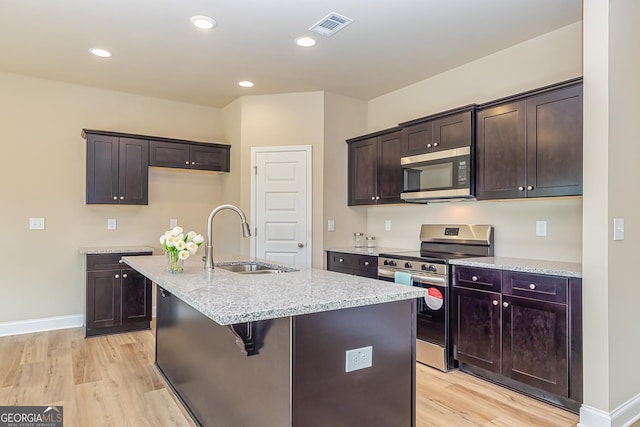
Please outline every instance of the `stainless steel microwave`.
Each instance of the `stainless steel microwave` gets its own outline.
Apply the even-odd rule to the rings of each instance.
[[[460,148],[438,151],[430,153],[400,158],[403,172],[403,191],[400,197],[408,202],[421,202],[444,201],[471,199],[475,198],[475,191],[472,162],[471,150],[469,146]]]

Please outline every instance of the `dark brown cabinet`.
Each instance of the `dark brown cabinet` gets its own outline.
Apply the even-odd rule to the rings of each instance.
[[[473,128],[475,106],[473,105],[431,116],[424,117],[400,124],[402,128],[402,157],[410,156],[462,147],[468,147],[472,145],[474,135]]]
[[[401,133],[399,128],[392,129],[347,140],[348,146],[348,206],[403,203],[400,194],[402,190],[402,170],[400,162],[401,154]]]
[[[134,253],[86,254],[86,298],[84,331],[86,337],[112,333],[129,331],[149,328],[151,319],[151,282],[142,275],[121,262],[120,257],[126,256],[150,255],[151,252]]]
[[[219,144],[204,144],[180,142],[160,141],[150,141],[150,154],[149,165],[153,166],[192,169],[225,172],[229,172],[230,156],[230,146]]]
[[[86,204],[125,204],[144,205],[148,204],[148,140],[95,134],[87,132],[86,199]]]
[[[570,409],[577,410],[582,400],[581,297],[581,279],[488,269],[455,266],[453,270],[452,337],[454,348],[454,358],[461,364],[461,368],[492,380],[562,405]]]
[[[581,78],[572,81],[530,92],[480,106],[477,114],[476,143],[477,199],[501,199],[531,197],[570,196],[582,194],[582,89]]]
[[[377,278],[377,265],[378,257],[373,255],[364,255],[340,252],[327,251],[327,270],[348,274],[371,278]]]

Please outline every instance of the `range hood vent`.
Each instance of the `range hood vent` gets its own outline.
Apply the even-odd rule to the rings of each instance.
[[[323,18],[315,24],[308,29],[325,36],[330,36],[352,23],[353,19],[346,17],[336,13],[332,12]]]

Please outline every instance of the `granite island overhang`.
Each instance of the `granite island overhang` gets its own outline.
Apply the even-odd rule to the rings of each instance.
[[[165,258],[161,256],[124,257],[126,263],[157,284],[156,365],[197,422],[202,425],[223,426],[257,425],[284,426],[333,425],[415,426],[415,341],[416,299],[427,295],[424,290],[396,284],[316,269],[274,274],[238,274],[218,268],[207,273],[200,262],[187,262],[183,273],[172,274],[165,271]],[[216,260],[243,259],[216,254]]]

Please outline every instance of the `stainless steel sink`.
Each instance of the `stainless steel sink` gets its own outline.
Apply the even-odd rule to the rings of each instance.
[[[269,274],[291,272],[297,270],[277,265],[252,261],[246,262],[230,262],[216,263],[214,268],[219,268],[236,273],[245,274]]]

